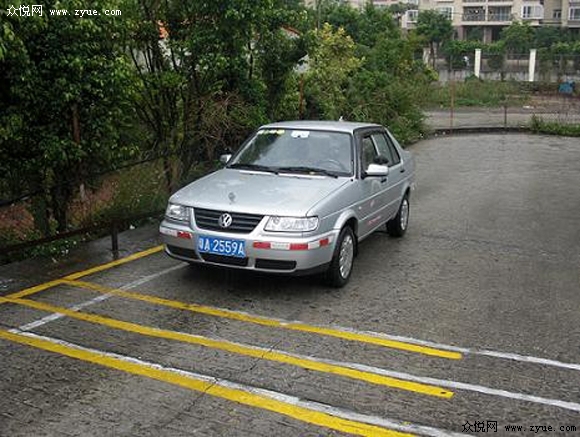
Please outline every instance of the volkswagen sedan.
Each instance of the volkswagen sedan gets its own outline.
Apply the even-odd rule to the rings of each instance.
[[[296,121],[271,124],[259,128],[234,155],[224,155],[220,158],[225,167],[188,185],[171,196],[160,230],[167,255],[183,261],[265,272],[289,274],[307,274],[323,272],[331,285],[341,287],[349,281],[359,242],[384,225],[391,236],[402,237],[408,228],[410,195],[414,182],[414,162],[410,153],[402,148],[387,128],[375,124],[322,121]]]

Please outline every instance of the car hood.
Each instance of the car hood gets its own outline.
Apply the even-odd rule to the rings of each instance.
[[[350,178],[341,177],[337,178],[289,174],[278,175],[271,173],[254,172],[230,169],[222,169],[198,180],[181,189],[171,197],[170,201],[182,205],[207,209],[267,215],[304,216],[319,202],[350,180]]]

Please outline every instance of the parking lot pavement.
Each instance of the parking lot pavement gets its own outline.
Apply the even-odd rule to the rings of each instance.
[[[379,232],[362,243],[351,282],[342,290],[329,289],[316,278],[286,278],[195,268],[167,258],[156,244],[113,262],[79,264],[76,271],[69,262],[61,274],[48,275],[39,268],[37,285],[10,288],[0,294],[0,436],[57,435],[183,436],[188,435],[300,436],[339,435],[397,436],[408,435],[451,436],[495,432],[499,435],[580,435],[580,219],[580,149],[577,140],[525,135],[489,135],[438,138],[413,146],[418,168],[418,189],[413,193],[410,231],[401,241]],[[6,278],[10,266],[0,272]]]

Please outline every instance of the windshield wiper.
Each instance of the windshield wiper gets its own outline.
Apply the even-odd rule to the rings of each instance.
[[[276,169],[280,172],[299,173],[316,174],[320,174],[336,178],[338,178],[338,174],[335,172],[320,168],[304,166],[290,166],[288,167],[279,167]]]
[[[230,165],[229,164],[228,168],[231,168],[247,170],[252,170],[259,171],[268,172],[276,174],[278,173],[277,168],[274,168],[262,165],[254,164],[235,163]]]

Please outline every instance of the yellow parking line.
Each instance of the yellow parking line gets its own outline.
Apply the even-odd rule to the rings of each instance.
[[[39,292],[56,286],[62,284],[62,280],[58,279],[60,280],[55,280],[44,283],[25,289],[19,291],[6,296],[8,298],[20,298],[28,296]]]
[[[346,340],[367,343],[384,347],[449,359],[462,359],[461,353],[383,338],[368,334],[332,328],[310,325],[299,322],[287,321],[244,313],[230,310],[176,301],[108,287],[83,281],[65,281],[65,283],[106,294],[110,293],[118,296],[187,311],[250,323],[271,327],[334,337]]]
[[[163,245],[159,245],[154,247],[147,250],[135,253],[126,257],[79,272],[68,275],[63,278],[66,280],[75,280],[85,276],[109,269],[113,267],[127,263],[159,252],[163,250]]]
[[[196,335],[160,329],[114,319],[93,314],[85,313],[26,299],[6,299],[13,303],[24,305],[31,308],[43,311],[62,314],[72,318],[113,328],[148,336],[178,341],[193,344],[237,354],[286,364],[320,372],[334,374],[375,384],[442,398],[451,398],[453,393],[442,388],[431,385],[407,381],[341,366],[318,361],[310,357],[306,358],[295,356],[278,351],[267,350],[263,348],[253,347],[223,340],[218,340]]]
[[[266,410],[304,422],[346,433],[363,436],[392,437],[411,437],[412,435],[352,420],[345,419],[328,414],[239,389],[231,388],[187,375],[177,374],[166,369],[150,367],[143,364],[122,360],[115,357],[99,354],[91,351],[78,349],[39,338],[35,338],[0,330],[0,338],[77,359],[83,361],[168,383],[223,399]]]
[[[132,255],[104,264],[85,270],[68,275],[63,278],[43,283],[5,296],[7,298],[22,298],[56,286],[63,284],[63,280],[75,280],[88,275],[95,273],[142,258],[161,251],[162,251],[164,246],[160,245],[150,249],[132,254]]]

